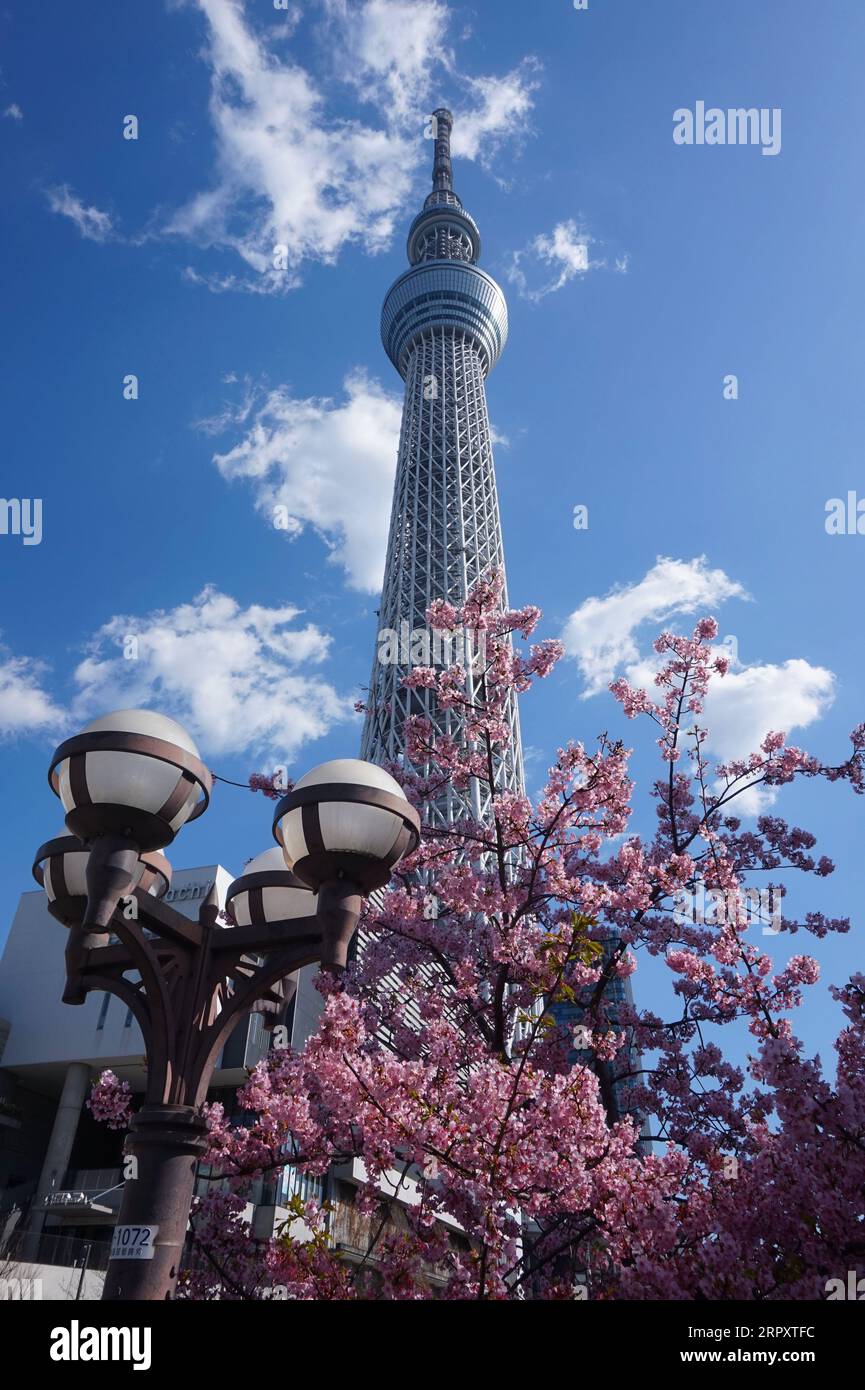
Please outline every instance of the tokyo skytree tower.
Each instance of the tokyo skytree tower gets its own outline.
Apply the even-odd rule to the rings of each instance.
[[[425,612],[435,598],[459,605],[477,580],[505,567],[489,421],[484,382],[504,349],[509,324],[503,291],[479,265],[480,231],[453,189],[450,144],[453,117],[447,109],[438,109],[432,118],[435,145],[432,189],[409,230],[407,248],[410,269],[397,279],[384,300],[380,332],[387,355],[406,383],[395,485],[380,613],[379,640],[372,673],[361,755],[365,760],[406,763],[404,724],[409,714],[427,718],[437,732],[462,740],[459,712],[439,710],[431,690],[405,690],[401,681],[413,665],[436,665],[434,658],[414,654],[412,633],[432,643]],[[467,813],[481,820],[487,813],[489,795],[475,784],[463,793],[448,784],[429,810],[431,824],[446,826]],[[508,710],[511,738],[500,767],[500,785],[523,790],[523,762],[516,700],[512,698]],[[475,676],[469,675],[467,693],[474,695]]]

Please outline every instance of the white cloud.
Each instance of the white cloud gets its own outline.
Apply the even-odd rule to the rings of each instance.
[[[234,429],[245,424],[252,414],[261,394],[246,373],[241,380],[235,372],[229,372],[222,376],[223,384],[238,387],[242,393],[241,398],[225,402],[216,413],[195,422],[195,428],[205,434],[212,436],[218,436],[230,429]]]
[[[3,117],[19,122],[23,120],[23,111],[17,102],[12,102],[3,112]]]
[[[142,616],[116,615],[96,633],[74,675],[78,690],[73,709],[78,720],[116,708],[152,705],[182,722],[200,743],[204,758],[246,751],[268,752],[277,763],[289,763],[303,744],[326,733],[333,724],[352,717],[352,699],[340,695],[324,678],[309,671],[326,657],[331,639],[312,624],[296,625],[302,610],[290,605],[272,609],[253,604],[244,610],[234,599],[208,586],[192,602]]]
[[[444,47],[451,14],[443,0],[367,0],[349,5],[345,0],[325,0],[325,8],[331,23],[331,34],[336,37],[333,54],[338,75],[355,86],[363,98],[382,108],[394,123],[413,123],[415,134],[419,134],[421,113],[439,103],[430,97],[432,73],[437,61],[451,67],[454,58]]]
[[[513,252],[508,269],[508,279],[523,299],[531,299],[535,303],[562,288],[577,275],[584,275],[590,265],[588,258],[588,246],[591,240],[584,228],[578,228],[575,221],[557,222],[550,235],[540,232],[521,252]],[[523,268],[524,261],[531,261],[553,272],[552,277],[536,288],[531,288]]]
[[[577,275],[585,274],[590,268],[588,248],[591,240],[586,231],[571,220],[556,225],[551,234],[539,234],[521,251],[513,251],[511,263],[507,270],[507,277],[517,288],[520,296],[535,302],[560,289]],[[527,260],[535,262],[547,270],[552,269],[553,277],[535,289],[530,286],[522,264]]]
[[[446,39],[453,14],[445,0],[321,0],[312,10],[323,17],[319,51],[326,55],[315,74],[297,62],[286,47],[303,15],[299,5],[266,16],[237,0],[174,0],[194,5],[208,24],[203,56],[211,75],[209,111],[215,136],[215,165],[208,184],[172,213],[158,216],[128,244],[141,245],[159,235],[181,237],[200,250],[228,251],[240,259],[238,269],[189,265],[183,273],[187,281],[217,293],[232,291],[279,294],[298,288],[305,263],[333,264],[350,244],[372,255],[387,249],[412,208],[417,170],[430,162],[431,146],[421,135],[429,111],[445,99],[444,84],[468,94],[464,109],[455,105],[454,155],[482,162],[487,167],[505,140],[512,152],[526,130],[539,64],[530,57],[502,77],[462,75]],[[87,206],[66,185],[48,194],[53,210],[74,220],[82,235],[101,242],[117,236],[108,214]],[[374,121],[349,116],[330,98],[336,81],[347,83],[374,112]]]
[[[602,598],[590,597],[571,615],[563,634],[566,652],[576,659],[586,683],[583,698],[599,693],[618,675],[623,673],[631,685],[657,696],[654,678],[663,658],[652,651],[639,652],[638,633],[652,624],[645,634],[647,644],[673,616],[692,615],[703,616],[730,598],[748,599],[745,589],[721,570],[709,570],[704,556],[688,562],[661,557],[640,582],[616,588]],[[781,663],[744,665],[733,659],[726,676],[713,678],[699,723],[710,731],[706,749],[720,764],[746,757],[759,748],[768,731],[801,731],[822,717],[834,702],[836,680],[832,672],[799,657]],[[773,803],[776,791],[759,787],[738,796],[733,804],[740,815],[756,815]],[[730,658],[730,651],[725,642],[716,652]]]
[[[359,242],[371,253],[389,244],[398,212],[409,194],[412,147],[400,134],[372,129],[355,120],[329,118],[322,96],[309,74],[287,57],[276,57],[266,41],[246,23],[243,9],[231,0],[196,0],[210,27],[206,55],[212,70],[210,112],[216,135],[218,168],[215,186],[197,195],[170,220],[166,230],[193,239],[201,245],[233,249],[272,291],[295,286],[297,267],[305,260],[332,263],[346,243]],[[274,247],[286,247],[287,271],[274,269]],[[256,284],[247,278],[240,288]]]
[[[74,223],[83,238],[103,243],[114,235],[114,229],[110,215],[93,206],[87,207],[72,191],[67,184],[47,189],[48,202],[52,211],[69,219]]]
[[[780,664],[753,665],[731,670],[723,679],[713,681],[705,706],[706,721],[711,731],[712,752],[723,762],[740,757],[757,749],[769,730],[791,731],[806,728],[819,719],[831,706],[835,697],[836,677],[828,669],[812,665],[802,658],[792,658]]]
[[[216,137],[217,165],[213,182],[170,217],[163,230],[205,247],[235,252],[246,266],[241,274],[186,268],[185,277],[216,292],[235,290],[281,293],[298,287],[304,262],[334,263],[350,243],[371,255],[386,249],[409,211],[416,170],[430,158],[431,145],[422,139],[423,120],[441,99],[442,79],[469,92],[465,111],[457,105],[453,145],[455,156],[488,162],[506,139],[512,147],[523,131],[536,86],[537,61],[529,58],[504,77],[460,75],[445,40],[452,13],[444,0],[322,0],[330,69],[377,111],[380,127],[333,113],[321,83],[276,45],[287,31],[253,26],[236,0],[194,0],[209,24],[205,57],[212,70],[210,112]],[[273,264],[280,247],[284,268]]]
[[[674,615],[712,609],[732,597],[744,599],[748,597],[743,587],[719,569],[709,570],[705,556],[688,562],[660,557],[640,582],[616,587],[603,597],[591,597],[572,613],[562,635],[567,654],[576,660],[586,683],[583,699],[604,690],[621,669],[638,661],[637,631],[647,624],[661,625]]]
[[[251,279],[248,275],[212,272],[202,273],[191,266],[185,266],[182,272],[182,278],[190,284],[204,288],[215,294],[238,292],[267,295],[284,292],[298,287],[301,281],[299,276],[287,270],[282,272],[268,271],[257,279]]]
[[[577,276],[581,276],[592,270],[608,268],[606,258],[591,259],[589,249],[594,240],[584,226],[570,219],[556,224],[551,234],[538,234],[523,250],[511,252],[511,262],[506,271],[509,281],[515,285],[521,297],[536,302],[561,289]],[[614,273],[626,274],[629,267],[629,253],[614,258]],[[530,276],[526,274],[526,266],[532,267]],[[542,277],[541,283],[529,283]]]
[[[796,731],[804,730],[821,718],[830,708],[835,699],[836,677],[828,669],[812,665],[804,658],[793,658],[779,664],[770,663],[742,666],[734,661],[725,676],[712,678],[699,723],[710,732],[705,746],[715,761],[722,764],[745,758],[758,751],[763,740],[771,730],[787,733],[788,742],[796,743]],[[758,786],[737,795],[730,809],[738,814],[755,816],[769,808],[777,798],[777,789]],[[657,694],[654,678],[661,659],[654,654],[626,668],[625,674],[632,686]],[[718,655],[730,656],[725,647],[718,647]]]
[[[307,525],[314,528],[330,548],[330,561],[345,568],[350,587],[369,592],[380,591],[402,411],[400,401],[360,372],[345,378],[345,400],[339,404],[328,398],[294,398],[285,387],[272,391],[254,415],[245,438],[227,453],[216,455],[214,461],[225,479],[246,479],[252,483],[256,508],[273,524],[275,507],[286,509],[280,517],[289,537],[298,536]],[[246,401],[240,408],[244,420],[250,412]]]
[[[301,23],[303,16],[303,8],[301,3],[293,3],[284,8],[280,9],[273,19],[268,15],[268,27],[273,29],[277,38],[290,38]],[[286,0],[281,0],[282,5],[286,5]]]
[[[512,71],[500,77],[491,76],[465,77],[465,81],[473,101],[467,110],[458,106],[454,113],[455,122],[452,137],[452,152],[455,158],[477,161],[488,167],[506,144],[511,155],[527,133],[527,120],[534,103],[533,95],[539,85],[537,76],[541,66],[535,58],[527,57]],[[505,177],[499,181],[507,185],[509,179]],[[510,159],[506,173],[510,174]]]
[[[25,657],[16,657],[7,652],[0,652],[0,736],[13,736],[42,731],[62,731],[66,715],[44,688],[45,668],[43,664]]]
[[[357,89],[363,98],[378,107],[389,125],[406,128],[416,142],[422,122],[436,106],[451,104],[455,119],[451,149],[455,158],[481,162],[487,168],[506,140],[512,152],[525,134],[541,65],[531,55],[504,76],[470,76],[459,71],[454,49],[446,45],[453,12],[443,0],[323,0],[335,37],[334,58],[339,75]],[[444,88],[456,87],[466,93],[466,100],[448,103]]]

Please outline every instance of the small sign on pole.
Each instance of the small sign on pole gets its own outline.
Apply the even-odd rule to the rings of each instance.
[[[158,1225],[119,1225],[114,1228],[109,1258],[111,1260],[125,1259],[142,1260],[150,1260],[154,1258],[155,1249],[154,1242],[158,1229]]]

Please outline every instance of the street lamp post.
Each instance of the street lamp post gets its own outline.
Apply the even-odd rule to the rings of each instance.
[[[343,970],[365,896],[386,883],[394,866],[419,843],[419,818],[395,780],[377,766],[353,758],[329,762],[307,774],[277,805],[272,829],[278,847],[257,857],[230,887],[225,904],[231,925],[222,926],[215,885],[194,923],[161,900],[170,880],[170,865],[158,851],[171,842],[181,826],[206,810],[212,780],[187,732],[175,722],[150,711],[124,710],[101,718],[55,750],[48,781],[63,803],[69,834],[49,841],[38,850],[33,873],[45,888],[51,913],[69,928],[64,1002],[80,1006],[92,989],[115,994],[128,1005],[141,1028],[148,1062],[145,1101],[133,1119],[124,1149],[134,1162],[125,1185],[103,1295],[106,1300],[161,1300],[173,1298],[190,1211],[196,1167],[208,1145],[201,1108],[217,1060],[235,1024],[250,1011],[262,1012],[272,1027],[285,1005],[287,976],[316,961],[334,973]]]

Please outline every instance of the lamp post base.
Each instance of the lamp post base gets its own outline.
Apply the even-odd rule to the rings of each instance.
[[[102,1297],[104,1301],[165,1301],[174,1297],[193,1194],[196,1167],[207,1148],[206,1123],[194,1107],[146,1103],[132,1121],[125,1151],[136,1161],[136,1176],[126,1180],[113,1248],[118,1253],[110,1258]],[[125,1245],[126,1229],[131,1230]]]

